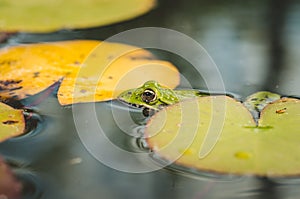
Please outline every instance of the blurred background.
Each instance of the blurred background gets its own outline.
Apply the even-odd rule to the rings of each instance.
[[[159,0],[155,9],[142,16],[135,19],[104,27],[76,30],[63,30],[48,34],[31,34],[21,33],[14,36],[8,41],[12,43],[27,43],[47,41],[67,40],[76,39],[89,39],[104,40],[120,32],[134,28],[143,27],[158,27],[169,28],[184,33],[197,41],[206,49],[217,65],[222,74],[223,79],[227,90],[245,95],[258,90],[268,90],[277,92],[288,95],[295,95],[299,94],[299,87],[297,83],[297,77],[299,77],[299,56],[298,49],[300,37],[299,36],[300,17],[299,10],[300,3],[296,0],[281,1],[277,0],[253,1],[229,1],[217,0],[213,2],[192,0],[185,1],[173,0]],[[169,60],[180,68],[185,67],[180,64],[176,63],[176,60]]]

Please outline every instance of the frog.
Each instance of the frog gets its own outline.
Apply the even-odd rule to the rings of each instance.
[[[155,112],[160,110],[167,106],[177,103],[183,100],[192,98],[208,96],[213,95],[222,95],[231,97],[236,99],[236,96],[231,93],[216,93],[206,91],[202,91],[194,89],[171,89],[160,84],[157,81],[151,80],[145,82],[142,86],[124,91],[118,96],[118,100],[133,107],[139,108],[143,109],[143,114],[146,116],[152,116]],[[260,113],[267,104],[271,103],[281,98],[282,97],[278,94],[266,91],[259,91],[247,97],[243,103],[244,105],[250,112],[253,115],[254,119],[259,119]]]
[[[209,95],[209,93],[203,93],[197,90],[176,90],[170,89],[160,84],[157,81],[152,80],[145,82],[142,86],[135,89],[130,89],[123,92],[118,96],[118,100],[119,100],[137,108],[148,108],[156,110],[162,109],[163,107],[177,103],[185,99]]]
[[[155,112],[165,107],[179,102],[183,100],[198,97],[208,96],[211,94],[208,92],[204,92],[197,90],[192,89],[180,90],[174,90],[160,84],[156,81],[150,80],[146,82],[140,87],[136,88],[127,90],[123,92],[118,96],[118,100],[127,104],[133,107],[142,108],[145,116],[151,115]]]

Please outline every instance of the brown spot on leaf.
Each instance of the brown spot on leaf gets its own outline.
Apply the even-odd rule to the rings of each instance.
[[[112,55],[110,55],[106,58],[109,60],[115,59],[114,58],[114,56]]]
[[[130,56],[129,58],[132,60],[155,60],[155,58],[151,56]]]
[[[277,115],[278,114],[282,114],[286,112],[287,108],[283,108],[283,109],[276,110]]]
[[[33,74],[33,78],[35,78],[39,77],[40,72],[34,72]]]
[[[12,84],[18,84],[22,82],[22,80],[0,80],[0,85],[7,86],[11,85]]]
[[[108,79],[113,79],[113,77],[112,76],[108,76]]]
[[[74,65],[80,65],[82,63],[80,61],[76,61],[75,60]]]
[[[0,62],[0,65],[12,65],[16,63],[18,61],[16,60],[4,60]]]
[[[81,88],[80,93],[86,93],[88,91],[84,89],[82,89]]]
[[[19,87],[18,87],[7,89],[10,91],[18,90],[24,88],[21,86]]]
[[[12,120],[6,120],[8,121],[4,121],[1,123],[8,125],[14,124],[18,123],[18,121]]]
[[[91,52],[90,57],[96,57],[99,56],[95,53],[92,53]]]
[[[9,92],[20,89],[23,87],[21,86],[17,85],[23,81],[21,80],[0,80],[0,91],[7,91]]]

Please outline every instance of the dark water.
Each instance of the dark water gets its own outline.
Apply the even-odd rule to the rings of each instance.
[[[268,90],[287,95],[300,95],[299,77],[300,73],[300,2],[291,0],[285,1],[276,0],[262,1],[203,1],[193,0],[187,1],[171,0],[159,1],[157,8],[145,15],[133,20],[101,28],[94,28],[82,30],[65,30],[48,34],[31,34],[21,33],[11,36],[4,45],[50,41],[80,39],[92,39],[103,40],[120,32],[133,28],[148,26],[162,27],[176,30],[188,35],[204,46],[219,68],[227,91],[233,92],[243,97],[258,90]],[[71,107],[60,107],[54,94],[33,109],[41,116],[36,118],[38,124],[32,132],[26,135],[0,144],[0,153],[10,162],[18,176],[25,183],[24,198],[62,199],[101,198],[109,199],[124,198],[182,198],[203,199],[227,198],[264,199],[299,198],[299,190],[300,182],[296,179],[271,179],[251,177],[225,178],[212,177],[202,178],[196,175],[186,175],[164,169],[140,174],[123,172],[113,169],[98,161],[84,146],[80,139],[75,125]],[[112,110],[118,110],[121,115],[123,110],[117,105],[107,102],[94,104],[98,119],[107,133],[109,140],[119,147],[125,150],[135,150],[132,137],[121,130],[116,123]],[[174,63],[195,88],[204,88],[205,84],[201,78],[195,75],[193,70],[187,62],[171,54],[155,51],[158,55]],[[82,104],[75,106],[82,111],[82,117],[89,119],[89,112],[85,111],[88,105]],[[121,164],[122,158],[107,149],[107,154],[111,154]],[[87,124],[86,132],[94,132]],[[25,104],[34,99],[29,99]]]

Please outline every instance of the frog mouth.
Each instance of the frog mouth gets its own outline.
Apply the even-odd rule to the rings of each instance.
[[[119,98],[119,100],[123,103],[132,107],[139,108],[145,108],[145,106],[132,103],[126,102],[126,101]]]
[[[145,106],[131,103],[125,102],[127,104],[133,107],[140,108],[144,108]]]

